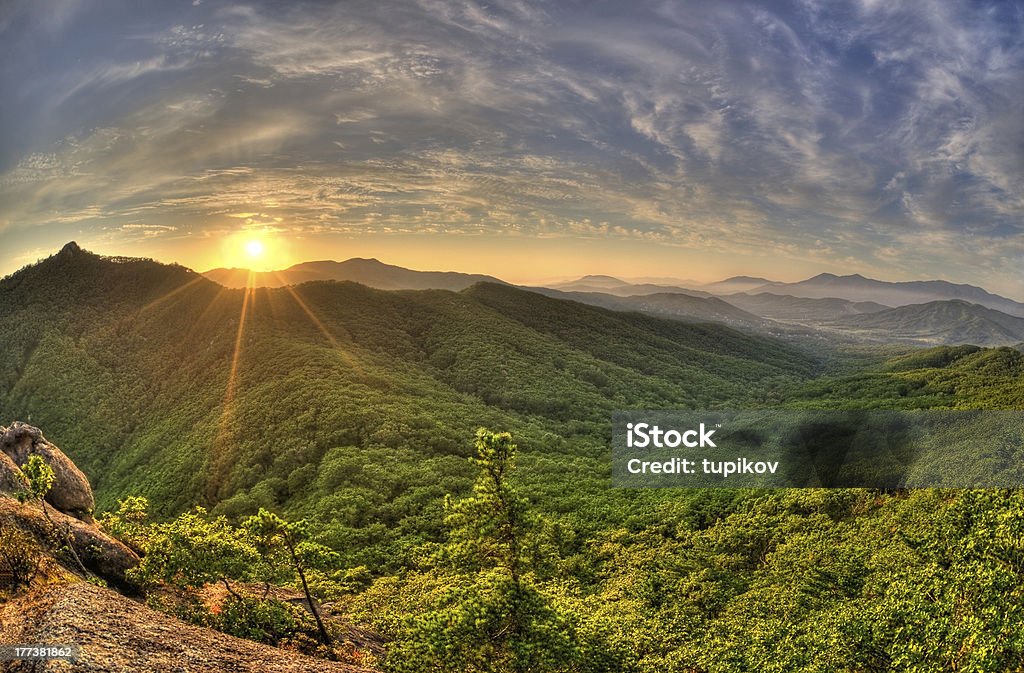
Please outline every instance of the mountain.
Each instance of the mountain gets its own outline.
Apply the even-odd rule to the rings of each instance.
[[[747,405],[778,397],[785,386],[811,376],[818,364],[802,352],[779,341],[739,332],[722,325],[696,324],[604,309],[495,283],[480,283],[463,290],[385,291],[350,282],[320,281],[282,288],[229,289],[187,269],[144,260],[101,258],[76,246],[0,281],[0,418],[22,418],[46,430],[92,481],[98,509],[105,510],[130,493],[148,496],[158,517],[178,513],[200,502],[225,515],[244,516],[263,506],[293,517],[315,519],[325,539],[349,564],[388,569],[400,561],[398,550],[438,535],[436,519],[423,514],[446,495],[468,490],[473,470],[465,461],[479,426],[512,431],[520,446],[523,478],[542,507],[567,511],[586,492],[609,504],[621,495],[606,493],[607,437],[612,411],[625,408],[701,408],[728,403]],[[596,512],[584,528],[603,525]]]
[[[701,284],[700,289],[710,293],[719,295],[746,292],[772,283],[773,282],[765,278],[746,276],[734,276],[718,282],[707,284]]]
[[[382,291],[351,282],[322,281],[281,288],[228,289],[184,268],[94,255],[75,246],[0,281],[0,418],[31,420],[93,481],[99,511],[132,493],[148,497],[153,522],[205,503],[227,528],[262,507],[306,524],[337,556],[312,578],[343,615],[366,616],[388,645],[387,669],[416,667],[422,654],[451,659],[450,670],[487,669],[513,615],[544,639],[503,641],[552,655],[537,670],[831,670],[839,660],[850,670],[886,670],[894,660],[920,662],[920,670],[1016,670],[1020,651],[979,646],[991,633],[1020,631],[1020,618],[1004,610],[1022,573],[1006,561],[1019,552],[1020,489],[907,490],[827,489],[609,489],[610,415],[621,408],[939,408],[1022,409],[1024,354],[1008,348],[862,349],[848,359],[821,363],[784,343],[727,328],[604,309],[495,283],[479,283],[462,290]],[[305,659],[189,627],[92,583],[43,584],[0,605],[0,643],[58,642],[70,633],[87,655],[77,670],[257,670],[338,670],[342,664]],[[1019,442],[1004,431],[998,444],[963,456],[964,464],[1021,465]],[[482,445],[475,465],[474,431],[481,426],[513,433],[516,464],[491,459],[504,445]],[[9,520],[31,510],[36,532],[53,533],[40,508],[0,497],[0,534],[11,538]],[[523,584],[510,583],[501,549],[522,550]],[[198,539],[199,562],[219,561],[224,535]],[[189,557],[188,534],[168,557]],[[206,618],[188,603],[180,612]],[[903,356],[883,363],[882,350]],[[1000,579],[979,588],[978,576]],[[938,634],[948,647],[929,647]]]
[[[604,293],[623,297],[645,295],[660,293],[685,294],[700,297],[710,297],[710,293],[700,290],[692,290],[681,286],[646,283],[634,283],[625,281],[608,276],[585,276],[576,280],[562,283],[556,283],[546,286],[551,289],[565,292]]]
[[[632,283],[611,276],[603,275],[586,275],[576,280],[561,284],[565,286],[602,287],[607,288],[614,288],[629,285]]]
[[[383,263],[376,259],[353,258],[345,261],[316,261],[297,264],[281,271],[263,272],[252,272],[246,269],[230,269],[220,268],[207,271],[202,275],[228,288],[261,287],[275,288],[312,281],[332,280],[357,282],[367,286],[385,290],[422,289],[443,289],[459,291],[479,282],[505,282],[491,276],[453,272],[417,271]]]
[[[806,280],[794,283],[768,283],[755,289],[759,292],[814,298],[841,298],[856,302],[872,302],[895,307],[946,300],[961,300],[1001,311],[1015,316],[1024,317],[1024,304],[990,293],[979,287],[937,280],[898,282],[881,281],[864,277],[858,274],[842,276],[827,273],[823,273]]]
[[[630,277],[622,279],[628,283],[633,284],[650,284],[664,286],[687,288],[691,288],[698,287],[704,283],[696,280],[673,277],[657,276],[643,276],[641,277]]]
[[[738,293],[723,296],[725,300],[731,304],[755,315],[772,320],[789,321],[805,324],[812,324],[831,321],[846,316],[882,311],[892,307],[870,302],[853,302],[848,300],[833,298],[807,298],[763,292],[756,294]]]
[[[589,292],[568,292],[544,288],[531,288],[536,292],[548,296],[619,311],[635,311],[652,315],[694,322],[717,322],[740,328],[766,328],[766,320],[715,297],[699,297],[685,294],[671,293],[661,293],[623,297],[605,293]]]
[[[982,346],[1008,346],[1024,341],[1024,318],[1020,318],[980,305],[958,300],[946,300],[906,306],[866,314],[850,316],[836,320],[833,324],[844,329],[855,331],[861,335],[887,341],[896,340],[927,344],[970,344]]]

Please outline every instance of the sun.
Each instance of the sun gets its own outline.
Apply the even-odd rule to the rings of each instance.
[[[248,257],[255,260],[261,258],[265,251],[265,246],[262,241],[253,239],[245,242],[245,250]]]
[[[292,263],[292,242],[280,232],[250,229],[233,232],[221,238],[219,242],[220,254],[216,263],[219,267],[250,270],[256,272],[266,272],[283,269]]]

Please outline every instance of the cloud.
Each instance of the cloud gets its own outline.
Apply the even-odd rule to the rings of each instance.
[[[1011,140],[1024,134],[1024,43],[1021,12],[1009,4],[965,5],[953,2],[835,4],[810,0],[762,5],[645,2],[584,8],[568,2],[356,1],[334,4],[257,2],[95,15],[75,9],[98,38],[52,56],[52,65],[37,72],[4,71],[4,89],[13,92],[9,115],[39,118],[28,135],[0,146],[19,149],[0,178],[0,228],[66,222],[167,225],[179,233],[237,227],[240,213],[280,219],[298,231],[390,232],[441,231],[471,234],[638,238],[683,247],[773,255],[781,260],[815,258],[839,271],[872,270],[884,275],[1008,273],[1018,258],[997,252],[1022,232],[1019,215],[1024,204],[1024,151]],[[30,40],[0,48],[8,63],[39,57]]]

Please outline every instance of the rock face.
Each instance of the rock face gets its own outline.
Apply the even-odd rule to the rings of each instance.
[[[84,522],[57,511],[49,510],[49,520],[37,505],[21,504],[12,498],[0,495],[0,527],[17,527],[29,534],[44,549],[52,545],[54,527],[66,535],[85,567],[91,572],[124,591],[131,593],[138,591],[127,578],[127,571],[139,563],[139,557],[124,544],[103,532],[97,525]],[[69,568],[75,567],[66,558],[61,562]]]
[[[55,474],[54,484],[46,497],[46,501],[60,511],[85,521],[90,521],[95,504],[91,487],[86,477],[62,451],[45,439],[40,429],[16,420],[10,427],[4,428],[0,427],[0,451],[18,467],[27,463],[31,455],[39,455],[53,470]],[[5,478],[5,465],[0,461],[0,491],[10,492],[17,489],[4,488]]]
[[[374,673],[370,669],[312,658],[187,624],[110,591],[84,583],[49,586],[43,591],[0,606],[0,644],[29,643],[73,643],[80,646],[80,656],[76,663],[37,667],[28,662],[10,665],[6,670],[19,673],[34,671],[75,671],[81,673],[101,673],[139,671],[164,673]]]
[[[25,489],[28,485],[26,480],[13,460],[4,453],[0,451],[0,493],[14,493]]]
[[[92,490],[87,478],[63,452],[45,439],[39,429],[21,422],[15,422],[9,427],[0,427],[0,526],[21,528],[45,549],[53,546],[55,534],[66,537],[87,570],[127,591],[135,590],[125,575],[128,570],[138,564],[140,558],[122,543],[104,533],[92,520],[94,501]],[[18,467],[27,463],[31,455],[38,455],[54,470],[55,480],[46,498],[46,512],[36,503],[21,504],[11,496],[28,486]]]

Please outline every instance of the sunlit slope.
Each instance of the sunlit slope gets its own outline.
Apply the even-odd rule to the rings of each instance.
[[[498,285],[479,285],[460,293],[441,291],[386,292],[351,283],[315,282],[288,289],[227,290],[185,269],[143,261],[108,260],[71,248],[0,283],[0,337],[6,345],[0,364],[2,418],[30,418],[66,449],[96,484],[101,507],[128,493],[147,493],[159,511],[169,512],[201,501],[245,511],[259,504],[313,509],[323,497],[360,481],[368,504],[338,505],[332,512],[371,511],[411,494],[424,502],[436,500],[465,470],[462,460],[475,427],[488,425],[518,432],[524,451],[524,472],[529,479],[530,453],[550,455],[547,465],[583,460],[598,480],[603,460],[609,415],[616,408],[760,403],[774,399],[787,384],[809,376],[813,363],[792,348],[715,325],[693,325],[588,307]],[[402,479],[369,481],[364,466],[398,464]],[[359,453],[358,464],[325,473],[324,462]]]
[[[1014,348],[984,348],[966,345],[953,347],[945,346],[918,350],[864,369],[854,374],[816,379],[790,391],[788,404],[818,408],[926,409],[931,408],[1024,410],[1024,354]]]

